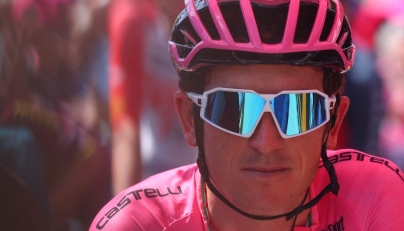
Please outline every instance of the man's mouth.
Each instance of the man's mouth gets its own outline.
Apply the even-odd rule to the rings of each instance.
[[[289,172],[290,170],[290,169],[283,167],[272,167],[268,168],[264,167],[252,167],[250,168],[244,168],[243,171],[244,172],[248,174],[250,174],[256,177],[267,178],[272,178],[280,176]]]

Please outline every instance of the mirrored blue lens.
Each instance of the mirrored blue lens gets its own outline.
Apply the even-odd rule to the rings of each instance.
[[[254,93],[232,92],[222,91],[218,91],[208,95],[207,105],[205,109],[204,117],[212,123],[220,127],[235,133],[244,135],[251,132],[258,121],[264,107],[266,100]]]
[[[270,100],[270,103],[278,124],[282,132],[286,135],[290,136],[305,132],[315,128],[323,124],[327,120],[326,105],[326,99],[319,94],[315,93],[301,93],[297,94],[281,94]]]

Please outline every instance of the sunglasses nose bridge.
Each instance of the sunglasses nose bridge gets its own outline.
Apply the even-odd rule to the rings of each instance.
[[[265,113],[270,113],[266,116],[270,116],[273,119],[275,124],[276,124],[276,119],[273,113],[273,110],[271,104],[271,98],[272,100],[275,96],[276,95],[268,94],[264,94],[260,95],[265,101],[262,111],[259,117],[257,118],[255,130],[259,123],[261,122],[262,118],[263,117],[267,114]]]
[[[270,101],[266,100],[265,105],[264,103],[263,113],[267,112],[272,113],[272,109]]]
[[[264,103],[263,113],[268,112],[273,113],[272,107],[271,104],[271,100],[277,95],[269,94],[262,94],[261,96],[264,100],[265,98],[265,105]]]
[[[274,113],[273,109],[273,105],[271,104],[271,100],[272,100],[279,95],[271,94],[265,94],[267,95],[262,95],[266,102],[265,103],[262,114],[260,119],[260,121],[265,114],[266,113],[271,113],[267,115],[270,116],[272,118],[273,122],[277,129],[279,133],[283,138],[287,138],[285,134],[284,134],[279,126],[276,116]],[[260,122],[259,120],[258,123]],[[272,102],[273,104],[273,101]]]

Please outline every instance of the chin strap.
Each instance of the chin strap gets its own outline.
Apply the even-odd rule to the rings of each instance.
[[[202,142],[197,140],[199,151],[197,161],[198,168],[201,175],[212,193],[228,206],[237,212],[249,218],[257,220],[272,220],[280,218],[285,217],[287,221],[300,214],[305,210],[309,209],[316,205],[327,193],[331,192],[336,195],[338,195],[339,185],[335,169],[333,165],[327,156],[326,146],[328,138],[329,133],[334,126],[336,121],[338,108],[340,103],[340,97],[337,93],[336,98],[335,110],[333,114],[330,119],[330,124],[325,141],[322,146],[321,153],[321,157],[323,161],[324,166],[328,173],[330,178],[330,182],[315,198],[311,200],[307,203],[297,207],[290,212],[278,215],[272,216],[262,216],[250,214],[241,210],[226,199],[212,183],[210,180],[208,168],[207,168],[204,157],[204,151]],[[199,123],[201,122],[195,122],[202,120],[198,116],[199,114],[194,113],[194,122]],[[196,125],[195,128],[196,129],[201,126]]]
[[[330,167],[330,171],[326,168],[330,176],[331,183],[322,190],[316,197],[305,204],[297,207],[290,212],[278,215],[272,216],[260,216],[247,213],[243,211],[234,205],[223,196],[212,183],[210,179],[208,170],[204,160],[199,155],[197,162],[200,172],[210,191],[224,203],[231,208],[237,212],[249,218],[257,220],[272,220],[284,217],[289,220],[296,216],[300,214],[305,210],[309,209],[316,205],[327,193],[331,192],[336,195],[338,194],[339,186],[335,172],[335,170],[332,164],[328,159],[326,156],[327,161],[325,163],[328,161],[330,165],[324,165]],[[324,144],[322,150],[325,150],[325,146]]]

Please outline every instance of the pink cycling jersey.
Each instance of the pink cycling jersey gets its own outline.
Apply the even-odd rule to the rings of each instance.
[[[404,208],[404,173],[394,165],[391,161],[353,150],[346,149],[337,151],[328,151],[329,159],[333,162],[337,172],[340,190],[337,196],[330,193],[323,197],[319,203],[311,209],[311,224],[307,227],[295,227],[294,230],[303,231],[308,230],[315,231],[338,231],[342,230],[355,231],[377,231],[388,230],[392,231],[403,230],[404,224],[404,216],[402,212]],[[197,166],[193,164],[168,171],[151,177],[142,182],[123,191],[102,208],[92,223],[90,231],[104,230],[115,230],[124,231],[135,230],[156,231],[160,230],[183,231],[187,230],[198,231],[209,230],[208,222],[203,209],[201,178]],[[310,197],[314,198],[329,182],[329,176],[325,169],[320,161],[320,167],[315,179],[310,188]]]

